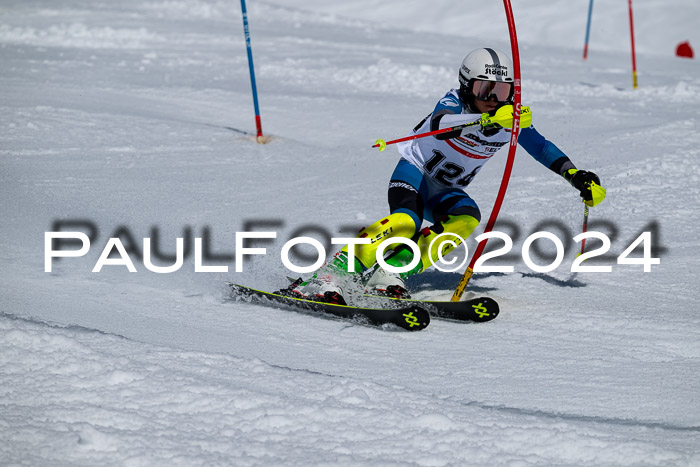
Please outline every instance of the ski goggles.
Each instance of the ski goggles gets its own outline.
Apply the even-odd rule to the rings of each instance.
[[[512,96],[513,90],[513,85],[510,83],[499,81],[494,81],[474,80],[472,86],[472,93],[476,99],[483,101],[487,101],[494,97],[498,103],[503,103],[509,101]]]

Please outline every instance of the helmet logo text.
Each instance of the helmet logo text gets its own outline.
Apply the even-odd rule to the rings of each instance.
[[[508,68],[505,66],[494,64],[485,64],[485,74],[490,75],[500,76],[507,77],[508,75]]]

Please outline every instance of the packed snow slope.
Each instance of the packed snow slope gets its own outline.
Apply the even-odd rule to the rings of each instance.
[[[579,168],[596,171],[608,191],[606,202],[591,210],[589,229],[606,233],[612,240],[610,251],[590,264],[612,266],[611,273],[571,273],[583,209],[574,189],[519,150],[500,219],[515,243],[506,261],[515,266],[514,274],[475,274],[469,291],[491,295],[502,304],[501,316],[484,325],[437,321],[420,333],[400,332],[232,301],[225,288],[227,279],[271,290],[284,284],[288,274],[279,257],[285,240],[299,235],[346,236],[386,214],[386,184],[398,157],[393,147],[382,153],[369,148],[376,138],[402,137],[432,109],[437,99],[457,83],[457,67],[468,50],[488,45],[509,51],[504,15],[495,2],[413,2],[250,1],[249,12],[264,131],[273,139],[266,145],[255,144],[253,111],[240,12],[236,2],[187,0],[159,1],[6,0],[0,8],[0,259],[0,464],[41,465],[700,465],[700,329],[697,268],[700,189],[699,144],[700,68],[696,61],[674,58],[675,43],[696,38],[697,1],[640,2],[637,14],[639,89],[632,90],[627,13],[613,2],[596,1],[589,60],[581,61],[587,2],[531,0],[513,5],[521,43],[523,102],[531,106],[536,127],[569,155]],[[556,234],[567,246],[564,262],[553,272],[535,273],[519,257],[526,236],[542,229]],[[85,257],[53,259],[51,272],[44,272],[44,232],[61,229],[91,233],[91,249]],[[177,237],[190,247],[180,271],[168,274],[149,272],[140,256],[144,238],[158,239],[157,251],[173,256]],[[504,149],[481,172],[468,189],[487,217],[495,199],[506,158]],[[409,283],[417,296],[448,300],[460,274],[429,271]],[[652,232],[653,255],[661,260],[645,273],[641,265],[617,264],[616,259],[644,230]],[[278,238],[259,243],[268,253],[236,263],[236,231],[275,231]],[[137,273],[113,264],[91,272],[109,238],[119,236],[128,248]],[[193,238],[207,239],[207,265],[228,266],[229,272],[194,272]],[[549,254],[548,242],[536,243]]]

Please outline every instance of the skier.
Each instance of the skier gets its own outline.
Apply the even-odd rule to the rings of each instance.
[[[361,230],[358,237],[371,239],[371,244],[354,246],[354,279],[371,275],[364,286],[375,293],[408,299],[404,278],[423,271],[458,246],[461,240],[470,236],[481,220],[481,213],[476,203],[464,190],[487,161],[501,148],[509,144],[513,114],[513,63],[507,55],[493,48],[481,48],[471,52],[464,58],[459,71],[459,89],[452,89],[439,99],[433,111],[414,128],[412,134],[417,134],[477,122],[473,125],[445,133],[404,142],[397,145],[401,157],[390,179],[388,193],[390,215]],[[550,170],[563,177],[578,190],[587,206],[595,206],[603,200],[606,193],[596,173],[577,169],[569,158],[555,145],[543,137],[531,124],[530,110],[522,107],[521,130],[518,142],[531,156]],[[348,277],[348,245],[308,280],[299,279],[280,293],[315,300],[344,304],[342,284],[344,277]],[[421,256],[415,267],[403,274],[392,274],[375,265],[377,248],[382,241],[392,237],[410,238],[419,246]],[[414,258],[410,248],[398,244],[384,257],[387,264],[398,267],[410,264]],[[456,234],[441,249],[428,247],[440,233]],[[421,229],[424,219],[433,225]]]

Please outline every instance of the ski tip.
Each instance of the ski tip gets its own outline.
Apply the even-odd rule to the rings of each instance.
[[[496,318],[500,312],[500,308],[498,304],[494,299],[487,297],[483,297],[471,300],[470,304],[473,314],[472,320],[476,322],[483,322],[490,321]]]

